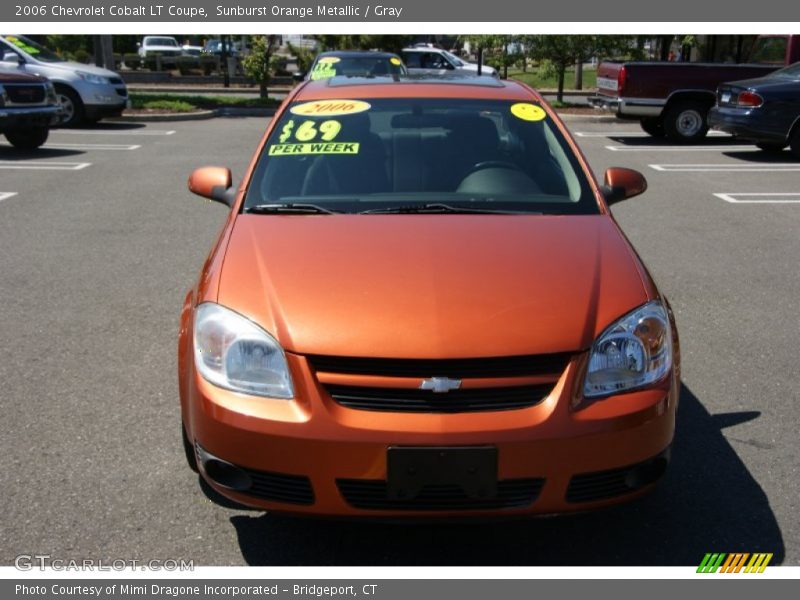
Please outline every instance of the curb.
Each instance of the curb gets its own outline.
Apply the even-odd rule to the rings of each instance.
[[[166,122],[189,121],[210,119],[217,116],[217,110],[206,110],[186,113],[151,114],[137,114],[127,115],[106,119],[107,121],[120,123],[131,122]]]

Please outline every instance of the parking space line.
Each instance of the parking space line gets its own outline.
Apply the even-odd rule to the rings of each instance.
[[[40,170],[71,170],[75,171],[84,169],[93,163],[88,162],[70,162],[48,161],[43,160],[39,161],[33,160],[16,161],[0,160],[0,169]]]
[[[692,151],[716,151],[714,152],[727,151],[756,150],[755,145],[719,145],[697,146],[643,146],[639,145],[633,146],[617,146],[609,145],[604,147],[611,151],[617,152],[636,151],[651,151],[655,152],[666,151],[676,152],[677,151],[685,152]]]
[[[175,134],[177,130],[152,130],[148,129],[142,130],[83,130],[61,129],[50,130],[52,134],[85,135],[99,135],[154,136],[167,136]]]
[[[760,193],[714,193],[713,195],[727,202],[734,204],[787,204],[796,203],[800,204],[800,193],[793,192],[783,193],[775,193],[764,192]]]
[[[787,163],[783,164],[759,164],[735,162],[736,163],[713,164],[715,163],[697,164],[649,164],[648,166],[656,171],[671,172],[782,172],[787,172],[800,171],[800,163],[794,164]]]
[[[17,192],[0,192],[0,202],[16,195],[17,195]]]
[[[141,145],[131,144],[94,144],[72,143],[47,143],[42,147],[48,149],[62,149],[69,150],[73,149],[86,150],[100,150],[104,151],[109,150],[113,151],[118,150],[126,151],[135,150],[141,148]],[[0,144],[0,147],[10,148],[11,144]]]
[[[575,136],[580,137],[592,138],[597,137],[617,138],[622,137],[635,137],[640,138],[653,137],[643,131],[636,131],[633,130],[629,131],[599,132],[573,132]],[[706,136],[715,137],[732,137],[728,134],[723,132],[713,131],[709,131]]]

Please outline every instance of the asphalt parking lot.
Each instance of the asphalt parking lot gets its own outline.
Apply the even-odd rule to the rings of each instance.
[[[800,164],[786,156],[772,157],[720,135],[687,149],[643,136],[636,124],[570,121],[570,127],[598,175],[609,165],[639,168],[649,180],[649,192],[612,210],[674,307],[681,335],[684,384],[671,470],[656,492],[638,502],[598,513],[509,523],[394,524],[296,519],[217,504],[185,465],[180,440],[175,358],[178,313],[186,290],[191,286],[226,215],[225,208],[190,195],[184,183],[193,167],[223,163],[240,177],[267,122],[257,118],[228,118],[206,121],[136,125],[110,124],[88,129],[55,131],[42,151],[23,155],[0,141],[0,324],[4,348],[0,363],[3,467],[0,473],[1,564],[11,564],[17,554],[47,554],[60,559],[192,559],[200,565],[693,565],[710,551],[774,552],[773,564],[800,564],[799,479],[797,364],[800,232]]]

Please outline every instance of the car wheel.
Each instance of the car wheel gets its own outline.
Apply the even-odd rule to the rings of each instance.
[[[181,423],[182,440],[186,459],[189,467],[195,472],[199,472],[196,453],[193,445],[190,441],[186,432],[185,426]]]
[[[791,151],[795,158],[800,159],[800,127],[795,129],[795,130],[790,140],[790,147]]]
[[[68,87],[61,85],[56,85],[56,93],[64,112],[60,126],[68,127],[75,127],[82,123],[84,119],[84,106],[80,97],[75,91]]]
[[[654,137],[664,137],[665,133],[663,118],[657,117],[643,118],[640,122],[641,127],[645,132]]]
[[[704,138],[708,130],[707,115],[709,107],[705,103],[694,101],[675,102],[664,111],[664,127],[667,138],[675,142],[688,143],[694,143]]]
[[[44,144],[48,137],[49,131],[46,127],[13,130],[5,132],[5,136],[11,145],[20,150],[33,150],[38,148]]]
[[[772,153],[777,153],[782,152],[785,147],[785,144],[773,143],[757,143],[756,146],[760,149],[765,152]]]

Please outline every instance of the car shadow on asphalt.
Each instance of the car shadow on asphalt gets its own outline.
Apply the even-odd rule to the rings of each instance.
[[[680,144],[668,139],[664,137],[654,137],[650,136],[642,137],[641,135],[633,136],[627,136],[623,134],[607,136],[609,139],[629,147],[657,148],[661,146],[666,146],[673,147]],[[690,144],[686,144],[687,148],[707,146],[724,146],[728,145],[735,146],[742,145],[742,141],[730,136],[709,136]],[[754,151],[757,148],[753,146]]]
[[[8,146],[0,145],[0,159],[5,160],[26,160],[68,157],[86,154],[84,150],[41,147],[35,150],[21,150]]]
[[[740,151],[724,151],[722,155],[732,158],[755,163],[774,164],[778,163],[791,164],[799,164],[800,160],[796,157],[788,150],[780,152],[770,152],[758,151],[754,152]]]
[[[722,433],[761,415],[755,411],[711,415],[687,387],[682,387],[671,465],[665,478],[652,494],[634,502],[598,512],[558,517],[511,521],[442,523],[394,523],[308,519],[260,513],[240,514],[231,517],[245,561],[251,565],[554,565],[685,566],[698,565],[706,552],[774,552],[773,565],[782,563],[785,551],[782,535],[766,495]],[[754,444],[758,451],[769,451],[768,445]]]

